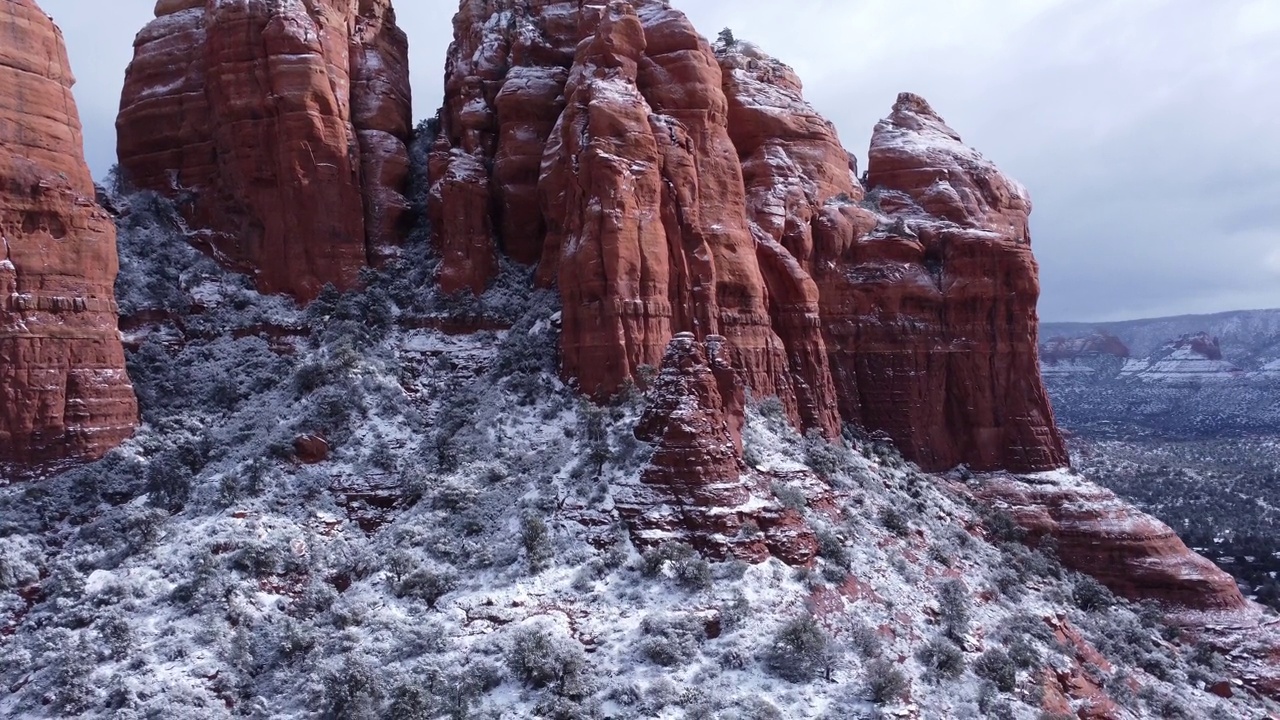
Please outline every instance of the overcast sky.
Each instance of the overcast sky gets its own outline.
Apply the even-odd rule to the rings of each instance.
[[[810,101],[836,123],[845,145],[865,162],[871,128],[904,89],[923,95],[965,139],[1029,187],[1035,204],[1032,225],[1043,290],[1040,313],[1045,320],[1104,320],[1280,306],[1280,0],[975,0],[673,0],[708,37],[726,27],[798,69]],[[90,164],[99,178],[114,161],[114,117],[134,34],[151,18],[154,0],[38,0],[62,27],[69,46]],[[440,104],[441,78],[456,0],[402,0],[397,7],[400,24],[410,36],[416,116],[430,116]]]

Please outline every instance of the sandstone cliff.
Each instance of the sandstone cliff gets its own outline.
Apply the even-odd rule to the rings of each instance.
[[[406,35],[397,27],[390,0],[291,2],[192,0],[159,0],[155,20],[137,35],[134,59],[127,72],[117,127],[120,166],[127,180],[138,188],[156,190],[179,200],[201,244],[233,268],[254,274],[261,291],[288,293],[306,301],[329,282],[342,289],[355,286],[359,269],[394,252],[408,204],[402,193],[410,169],[406,144],[412,130]]]
[[[131,434],[137,422],[137,403],[124,367],[124,357],[118,333],[113,285],[117,269],[115,228],[110,217],[95,203],[93,182],[83,156],[82,130],[71,90],[73,80],[60,31],[32,0],[12,0],[0,8],[0,146],[0,463],[15,462],[25,464],[99,457]]]
[[[564,303],[563,373],[585,392],[607,398],[644,366],[658,366],[668,339],[678,332],[725,336],[728,356],[756,397],[777,396],[795,424],[834,436],[843,420],[889,434],[910,458],[932,470],[967,463],[979,468],[1044,469],[1065,465],[1066,456],[1041,384],[1037,360],[1037,270],[1029,248],[1027,192],[962,143],[922,99],[904,94],[872,138],[869,196],[832,126],[803,101],[800,82],[789,68],[749,46],[712,48],[679,12],[656,0],[591,5],[523,0],[467,0],[457,16],[446,76],[446,97],[431,165],[431,205],[445,291],[481,291],[493,276],[499,254],[536,266],[539,283],[558,286]]]

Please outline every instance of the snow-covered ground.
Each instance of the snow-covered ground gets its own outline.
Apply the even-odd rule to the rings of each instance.
[[[135,213],[122,223],[122,304],[160,319],[137,335],[129,366],[143,402],[145,425],[134,439],[100,463],[0,491],[0,712],[4,717],[255,718],[1041,718],[1047,668],[1107,687],[1126,717],[1256,718],[1266,704],[1243,695],[1225,701],[1203,691],[1220,670],[1192,646],[1167,639],[1151,614],[1120,602],[1086,612],[1077,598],[1087,582],[1000,532],[999,514],[968,501],[962,480],[925,476],[885,445],[849,437],[818,454],[763,402],[748,413],[746,455],[763,471],[798,473],[806,480],[775,491],[800,509],[818,536],[822,554],[812,567],[708,561],[675,544],[641,553],[613,512],[612,488],[635,483],[649,451],[630,432],[646,400],[638,391],[603,408],[582,401],[555,376],[556,299],[512,280],[475,303],[435,297],[425,279],[433,266],[421,247],[404,252],[421,263],[370,277],[365,292],[326,296],[304,311],[261,296],[186,249],[162,212],[135,199]],[[1106,669],[1083,662],[1079,649],[1053,633],[1074,627],[1114,663]],[[293,441],[307,435],[327,437],[329,457],[308,466],[296,459]],[[448,335],[459,317],[502,329]],[[183,317],[181,333],[163,313]]]

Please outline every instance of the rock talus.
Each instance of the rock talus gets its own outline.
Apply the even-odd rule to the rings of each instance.
[[[330,282],[342,290],[355,286],[360,268],[394,254],[409,205],[403,194],[410,166],[406,144],[412,131],[406,35],[397,27],[389,0],[323,0],[300,2],[162,0],[156,7],[156,18],[136,37],[134,58],[127,72],[117,125],[119,165],[128,183],[174,197],[196,232],[195,241],[231,267],[254,275],[260,291],[289,293],[305,302]]]
[[[968,490],[985,503],[1008,512],[1014,521],[1025,530],[1032,545],[1047,537],[1056,543],[1056,555],[1066,567],[1092,576],[1111,590],[1130,601],[1155,601],[1168,615],[1169,619],[1206,646],[1221,652],[1235,677],[1261,694],[1280,699],[1280,628],[1273,615],[1243,596],[1233,577],[1187,547],[1170,527],[1074,473],[1058,471],[1021,476],[1000,473],[984,476]]]
[[[71,90],[73,80],[60,31],[33,0],[11,0],[0,7],[0,145],[0,462],[27,465],[97,458],[132,434],[137,422],[137,403],[128,377],[118,330],[113,286],[117,270],[116,235],[111,217],[96,204],[93,182],[84,158],[80,122]]]

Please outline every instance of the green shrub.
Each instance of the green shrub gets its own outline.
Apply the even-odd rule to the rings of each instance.
[[[839,656],[837,648],[825,631],[811,615],[804,615],[785,624],[774,637],[765,659],[767,667],[776,675],[792,682],[804,682],[820,676],[829,681]]]

